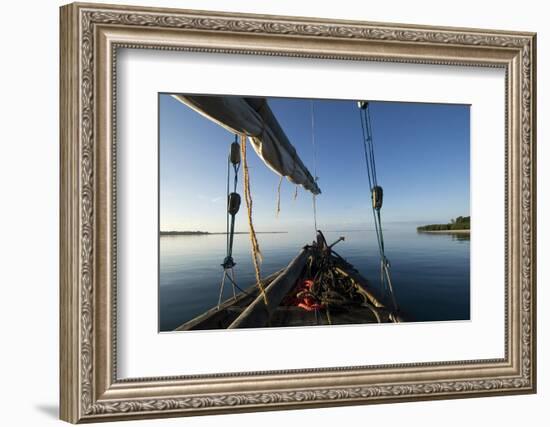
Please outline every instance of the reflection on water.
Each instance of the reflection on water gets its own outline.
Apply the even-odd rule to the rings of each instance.
[[[419,234],[425,235],[448,236],[453,240],[470,241],[470,233],[448,231],[436,231],[438,232],[432,231],[433,232],[425,231],[417,231],[418,235]]]
[[[386,253],[391,263],[392,277],[396,296],[401,309],[410,318],[417,321],[468,320],[470,315],[470,234],[434,233],[417,233],[414,227],[395,226],[384,230]],[[160,275],[159,279],[160,331],[171,330],[214,306],[217,301],[222,272],[221,263],[225,255],[226,235],[203,235],[199,236],[161,236],[160,241]],[[346,238],[345,242],[339,243],[335,249],[374,284],[379,285],[379,258],[374,230],[360,231],[325,231],[327,241],[332,242],[342,235]],[[259,234],[258,237],[264,258],[261,274],[268,275],[285,266],[303,246],[315,239],[312,232],[297,232],[281,234]],[[255,279],[247,234],[235,236],[234,251],[236,279],[240,287],[249,287]],[[227,285],[223,296],[229,297],[232,291]]]
[[[461,234],[463,233],[456,234],[452,233],[451,236],[453,240],[466,241],[470,241],[470,234]]]

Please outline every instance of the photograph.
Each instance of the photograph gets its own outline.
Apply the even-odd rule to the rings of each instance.
[[[52,385],[61,421],[85,423],[204,416],[246,413],[254,420],[264,412],[303,409],[371,405],[382,409],[374,422],[387,423],[388,413],[412,420],[405,412],[437,400],[435,419],[448,417],[451,399],[464,406],[470,398],[495,396],[482,405],[516,424],[538,419],[537,382],[540,320],[537,259],[538,212],[537,127],[537,74],[542,18],[521,20],[516,10],[483,7],[473,16],[468,6],[446,14],[433,7],[415,7],[400,17],[395,6],[383,10],[337,5],[330,11],[318,7],[266,8],[256,2],[253,9],[237,5],[170,6],[75,3],[61,6],[57,15],[33,14],[59,28],[51,49],[33,49],[59,70],[59,83],[38,85],[55,93],[60,120],[46,119],[59,135],[59,146],[50,162],[26,149],[52,173],[52,165],[59,164],[57,225],[31,228],[58,233],[59,259],[46,262],[59,273],[59,291],[44,293],[59,299],[55,304],[36,297],[38,319],[53,318],[41,309],[56,310],[54,339],[59,339],[59,351],[36,364],[42,373],[59,376]],[[25,162],[11,162],[18,173],[23,169],[30,189],[18,193],[38,206],[14,210],[41,219],[39,181]],[[519,395],[537,405],[503,412],[493,403]],[[19,141],[29,126],[28,103],[10,141]],[[28,255],[10,283],[19,284],[21,272],[29,270]],[[13,304],[9,319],[21,319],[21,304]],[[41,342],[18,339],[35,345],[23,350],[34,355]],[[30,241],[17,234],[26,254]],[[56,108],[40,108],[47,117]],[[51,99],[38,93],[32,101]]]
[[[159,165],[158,211],[159,241],[158,331],[163,332],[248,328],[312,327],[380,323],[470,321],[470,105],[355,99],[310,99],[209,94],[158,93],[158,143]]]

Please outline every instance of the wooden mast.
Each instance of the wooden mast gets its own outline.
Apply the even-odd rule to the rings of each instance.
[[[259,295],[241,314],[227,329],[242,328],[261,327],[266,326],[272,313],[279,305],[282,300],[296,283],[302,273],[309,255],[310,251],[306,246],[300,252],[290,263],[286,268],[283,273],[276,278],[265,290],[268,302],[266,306],[263,296]]]

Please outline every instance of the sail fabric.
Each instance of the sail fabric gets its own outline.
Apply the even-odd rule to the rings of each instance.
[[[265,98],[254,98],[231,96],[195,96],[173,95],[173,97],[209,119],[232,132],[247,136],[257,154],[269,168],[279,175],[285,177],[291,182],[301,186],[316,195],[321,193],[316,181],[299,157],[294,147],[289,141],[270,108]]]

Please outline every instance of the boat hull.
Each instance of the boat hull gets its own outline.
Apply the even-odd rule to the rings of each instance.
[[[292,327],[378,323],[398,323],[404,321],[401,314],[391,309],[384,303],[384,299],[354,267],[335,253],[331,254],[333,264],[331,264],[333,272],[340,277],[345,277],[354,288],[353,293],[360,296],[363,302],[344,300],[337,303],[326,303],[321,309],[310,309],[287,303],[299,290],[298,288],[308,274],[308,268],[318,254],[314,247],[306,246],[284,269],[264,279],[265,297],[255,284],[233,298],[229,298],[217,306],[178,327],[175,331],[196,330],[231,329],[268,327]]]

